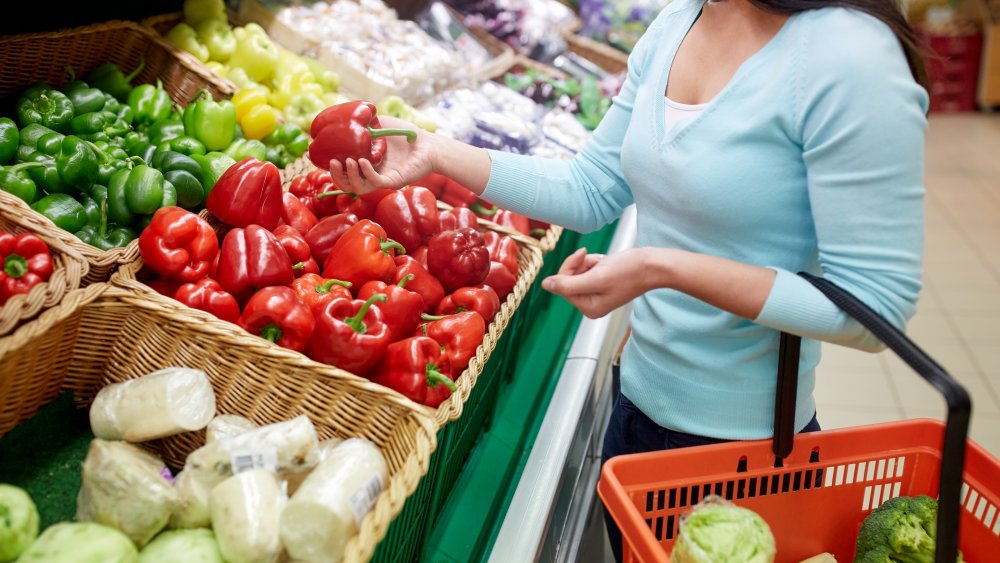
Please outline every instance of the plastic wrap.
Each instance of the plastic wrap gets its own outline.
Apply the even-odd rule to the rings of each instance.
[[[220,480],[209,475],[199,474],[195,472],[182,471],[175,477],[173,485],[178,495],[178,502],[169,520],[168,527],[174,529],[205,528],[210,526],[210,516],[208,508],[209,494],[212,488]]]
[[[82,483],[78,494],[76,520],[91,521],[113,527],[125,533],[137,546],[142,547],[167,525],[170,517],[178,502],[178,495],[170,483],[162,475],[163,462],[153,455],[127,443],[95,439],[91,443],[82,468]]]
[[[340,438],[332,438],[326,440],[320,441],[318,451],[318,464],[327,458],[333,450],[337,448],[344,440]],[[311,472],[304,471],[298,473],[292,474],[287,477],[285,482],[289,496],[294,494]]]
[[[204,372],[188,368],[170,367],[134,379],[109,385],[100,390],[90,408],[90,424],[95,437],[107,440],[124,440],[132,442],[139,442],[204,428],[215,415],[215,396],[210,382]]]
[[[361,439],[348,439],[338,446],[313,470],[289,501],[281,517],[281,539],[291,559],[312,563],[340,561],[346,543],[357,532],[359,523],[371,509],[388,480],[388,466],[380,451],[371,442]]]
[[[212,419],[208,425],[206,431],[206,444],[211,443],[219,439],[234,436],[250,430],[256,429],[257,425],[248,419],[238,415],[219,415]]]
[[[262,469],[253,469],[228,478],[214,488],[210,494],[209,504],[212,524],[221,553],[228,563],[273,563],[277,561],[281,552],[281,543],[279,535],[279,523],[286,500],[277,480],[272,472]]]

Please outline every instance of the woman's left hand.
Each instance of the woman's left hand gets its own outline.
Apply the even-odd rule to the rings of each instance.
[[[556,275],[550,276],[543,281],[543,288],[553,293],[561,295],[589,318],[599,318],[624,305],[653,288],[650,282],[652,277],[644,249],[631,249],[607,256],[599,254],[587,254],[586,249],[581,248],[567,258]]]

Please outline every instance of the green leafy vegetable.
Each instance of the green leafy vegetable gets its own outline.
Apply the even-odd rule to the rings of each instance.
[[[889,500],[873,510],[865,519],[857,537],[855,563],[933,563],[935,556],[937,516],[937,500],[925,495],[912,497],[898,497]],[[960,552],[956,562],[964,562]]]
[[[35,540],[39,532],[39,514],[33,501],[23,489],[12,485],[0,484],[0,563],[7,563],[18,559],[22,552]]]
[[[707,497],[681,522],[678,539],[670,556],[673,563],[773,563],[776,551],[775,540],[767,523],[755,512],[735,505],[718,497]]]

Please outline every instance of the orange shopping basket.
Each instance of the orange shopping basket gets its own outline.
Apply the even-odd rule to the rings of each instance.
[[[604,464],[597,491],[622,532],[624,561],[668,562],[682,516],[707,495],[719,495],[759,514],[769,523],[777,544],[777,563],[794,563],[827,551],[841,563],[854,561],[856,536],[866,515],[890,498],[923,494],[939,498],[936,563],[955,562],[958,547],[967,563],[1000,562],[1000,460],[966,438],[971,405],[966,391],[916,345],[861,302],[828,281],[802,274],[830,299],[866,327],[944,395],[948,406],[947,422],[921,419],[794,435],[789,419],[789,396],[794,405],[794,384],[782,383],[780,375],[774,440],[737,442],[615,457]]]

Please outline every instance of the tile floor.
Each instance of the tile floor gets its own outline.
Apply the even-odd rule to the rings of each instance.
[[[973,410],[970,437],[1000,458],[1000,114],[935,114],[930,117],[926,155],[926,229],[925,288],[916,314],[908,328],[909,336],[965,386],[972,397]],[[817,379],[816,396],[820,421],[825,429],[920,417],[944,419],[945,409],[943,398],[890,351],[872,354],[825,344]]]

